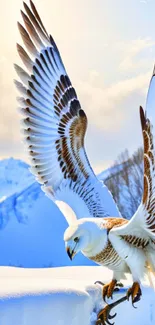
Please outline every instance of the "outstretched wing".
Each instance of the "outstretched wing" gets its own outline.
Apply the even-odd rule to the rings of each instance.
[[[61,59],[58,49],[52,37],[49,36],[42,22],[32,1],[30,1],[30,8],[24,3],[25,13],[21,12],[25,27],[18,23],[19,30],[27,52],[19,45],[17,45],[18,52],[23,62],[27,69],[27,72],[15,64],[16,71],[22,82],[16,81],[16,85],[22,96],[18,100],[20,104],[20,110],[24,115],[22,122],[22,129],[31,162],[31,170],[42,185],[42,189],[51,199],[63,201],[70,205],[77,217],[98,216],[107,216],[110,212],[117,216],[118,211],[110,193],[104,185],[96,178],[88,160],[84,147],[84,138],[87,126],[87,118],[85,113],[82,109],[75,90],[71,83]]]
[[[143,239],[152,238],[153,242],[155,239],[155,74],[153,71],[153,75],[150,84],[147,99],[146,110],[145,115],[142,107],[140,107],[140,117],[142,129],[144,149],[144,164],[143,187],[143,194],[141,203],[139,207],[134,215],[127,225],[112,230],[114,233],[119,235],[131,244],[135,245],[135,243],[140,244],[137,239],[139,238]]]

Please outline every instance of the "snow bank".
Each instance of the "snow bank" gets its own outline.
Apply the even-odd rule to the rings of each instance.
[[[1,267],[0,270],[0,325],[16,325],[14,324],[26,325],[95,325],[95,323],[98,311],[103,307],[101,288],[97,285],[93,285],[94,281],[98,279],[102,280],[106,282],[111,278],[111,272],[105,268],[101,267],[72,267],[45,269],[25,269]],[[115,325],[135,325],[153,325],[155,322],[155,294],[152,289],[145,287],[143,290],[143,298],[137,305],[137,309],[133,309],[130,302],[126,302],[116,308],[117,314],[115,321]],[[117,299],[124,294],[125,288],[118,294],[114,294]],[[130,280],[127,280],[125,284],[129,284]]]

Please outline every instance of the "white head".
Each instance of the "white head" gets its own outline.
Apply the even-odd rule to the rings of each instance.
[[[76,220],[76,222],[68,227],[64,234],[64,239],[67,253],[70,259],[72,260],[73,258],[78,252],[83,251],[84,253],[91,252],[95,245],[95,247],[99,244],[101,231],[102,231],[102,237],[103,235],[103,226],[101,229],[101,222],[99,219],[97,220],[94,218],[90,218],[85,219],[82,219]]]

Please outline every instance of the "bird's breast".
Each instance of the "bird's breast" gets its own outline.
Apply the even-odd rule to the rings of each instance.
[[[95,255],[93,256],[89,256],[89,260],[90,259],[97,263],[101,265],[112,267],[115,266],[115,267],[119,265],[121,263],[121,259],[117,253],[109,240],[108,240],[107,244],[105,248]]]

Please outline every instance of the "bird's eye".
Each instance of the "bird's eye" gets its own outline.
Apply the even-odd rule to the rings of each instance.
[[[78,236],[77,238],[76,236],[74,239],[74,242],[78,242],[79,240]]]

